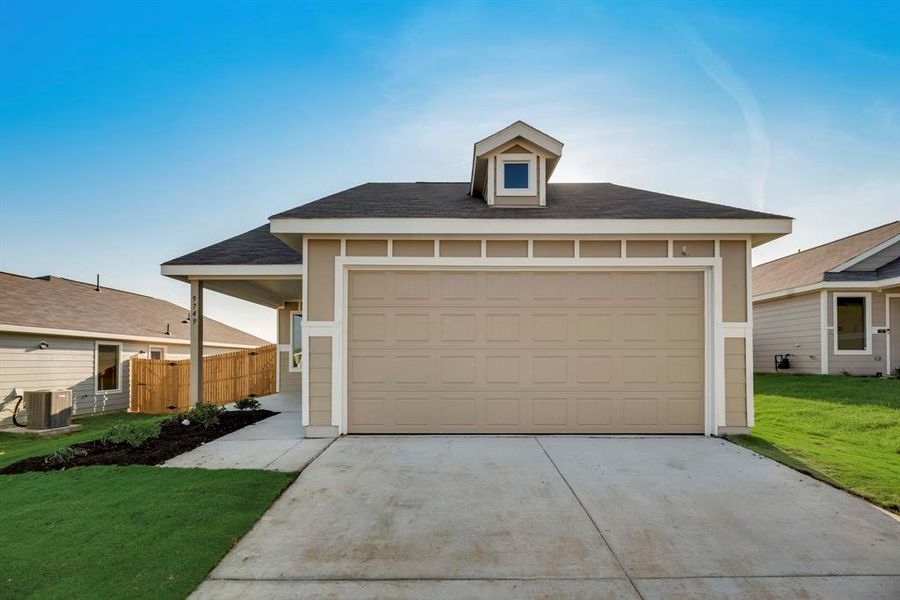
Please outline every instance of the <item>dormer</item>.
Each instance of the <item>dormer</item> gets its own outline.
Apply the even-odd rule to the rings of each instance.
[[[546,184],[561,156],[563,144],[557,140],[521,121],[516,122],[478,142],[474,146],[471,186],[471,196],[483,198],[489,206],[508,207],[540,207],[546,205]]]

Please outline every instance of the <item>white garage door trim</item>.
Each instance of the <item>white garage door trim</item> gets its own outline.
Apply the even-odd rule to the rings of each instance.
[[[382,269],[451,270],[599,270],[622,271],[642,270],[657,271],[684,270],[704,272],[705,298],[704,310],[706,331],[705,348],[704,435],[714,435],[719,427],[725,426],[724,343],[724,335],[722,319],[722,258],[635,258],[601,259],[567,258],[563,259],[521,258],[505,258],[373,257],[353,257],[341,256],[335,258],[335,280],[334,315],[341,317],[332,324],[332,423],[341,435],[348,432],[347,332],[348,302],[348,275],[350,270]]]

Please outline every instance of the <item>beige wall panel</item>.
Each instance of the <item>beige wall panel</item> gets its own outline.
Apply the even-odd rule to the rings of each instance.
[[[720,243],[720,252],[722,260],[723,294],[723,321],[728,322],[747,322],[747,286],[746,241],[724,240]]]
[[[565,258],[574,257],[574,241],[570,240],[535,240],[533,243],[533,257],[558,258]]]
[[[332,339],[328,337],[310,337],[307,353],[309,357],[308,372],[310,380],[309,387],[309,402],[310,424],[314,426],[323,425],[331,425],[332,395]]]
[[[493,203],[497,206],[524,207],[536,207],[540,205],[539,200],[539,196],[510,196],[496,195]]]
[[[528,242],[525,240],[488,240],[486,243],[486,252],[488,257],[528,257]]]
[[[726,414],[726,426],[734,426],[743,427],[747,425],[746,403],[747,399],[746,392],[747,375],[746,370],[745,338],[725,338],[725,360]]]
[[[668,256],[668,242],[665,240],[627,240],[626,247],[626,253],[629,258],[650,258],[661,257],[663,258]]]
[[[714,240],[673,240],[673,249],[674,257],[715,257],[715,244]]]
[[[307,268],[307,296],[306,319],[313,321],[330,321],[334,319],[334,258],[340,254],[341,240],[309,240],[307,244],[308,261]]]
[[[387,240],[357,239],[348,239],[346,242],[346,256],[387,256]]]
[[[580,256],[584,258],[621,258],[621,241],[617,240],[582,240],[580,243]]]
[[[655,432],[699,433],[703,431],[704,369],[703,273],[699,272],[670,272],[420,271],[415,296],[403,292],[402,271],[351,271],[348,316],[348,418],[350,433]]]
[[[440,240],[440,253],[441,257],[481,257],[481,240]]]
[[[802,373],[819,373],[821,368],[820,327],[820,294],[817,292],[800,296],[755,303],[753,307],[753,370],[757,372],[774,372],[774,355],[789,353],[792,366],[791,372]]]
[[[298,371],[292,372],[289,370],[290,362],[290,354],[287,352],[278,352],[279,368],[279,391],[283,393],[296,394],[299,401],[299,396],[301,388],[301,373]]]
[[[434,240],[424,239],[410,239],[408,240],[394,240],[392,243],[392,254],[396,257],[434,257]]]
[[[299,311],[299,302],[287,302],[284,308],[277,309],[278,331],[277,344],[290,344],[290,313],[293,311]]]

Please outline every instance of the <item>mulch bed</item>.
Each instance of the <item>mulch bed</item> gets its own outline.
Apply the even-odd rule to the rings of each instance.
[[[112,444],[104,444],[98,440],[71,445],[72,448],[85,450],[86,454],[60,462],[45,460],[46,456],[31,457],[12,464],[0,470],[0,474],[17,474],[29,472],[43,472],[61,470],[74,467],[105,465],[157,465],[203,444],[279,413],[266,410],[254,410],[252,411],[229,411],[220,415],[219,423],[208,428],[192,423],[186,426],[175,420],[167,420],[162,423],[159,437],[148,440],[139,446],[134,447],[126,443]]]

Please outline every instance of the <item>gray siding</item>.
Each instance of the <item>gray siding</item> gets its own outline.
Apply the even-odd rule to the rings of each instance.
[[[792,372],[801,373],[820,373],[820,296],[818,292],[799,296],[755,303],[753,307],[753,336],[754,372],[774,372],[774,355],[787,353],[791,354]]]
[[[27,390],[56,389],[70,389],[73,393],[74,415],[79,416],[105,412],[127,410],[129,402],[129,359],[144,350],[143,358],[147,356],[148,343],[134,342],[121,342],[122,379],[119,393],[94,392],[94,367],[95,339],[10,333],[0,332],[0,424],[6,424],[11,421],[15,387]],[[170,359],[189,358],[189,347],[182,344],[176,345],[166,345],[166,357]],[[209,346],[204,353],[211,354],[233,351],[232,349]],[[40,342],[47,342],[50,346],[43,351],[38,348]],[[113,338],[100,341],[116,342]]]

